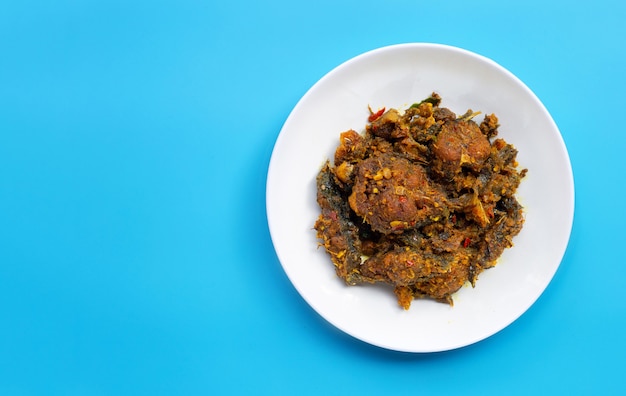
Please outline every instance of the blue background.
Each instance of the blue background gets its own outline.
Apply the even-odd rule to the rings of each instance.
[[[623,360],[626,349],[626,272],[624,255],[626,211],[623,206],[625,172],[626,6],[620,1],[571,2],[559,1],[314,1],[90,1],[0,2],[0,395],[144,395],[325,394],[615,394],[626,389]],[[287,116],[301,96],[324,74],[355,55],[382,46],[407,42],[434,42],[462,47],[493,59],[522,79],[544,103],[559,126],[570,153],[576,185],[576,213],[569,247],[555,278],[534,306],[510,327],[478,344],[445,353],[418,355],[383,350],[358,341],[330,326],[301,299],[283,272],[272,247],[265,215],[265,181],[273,144]]]

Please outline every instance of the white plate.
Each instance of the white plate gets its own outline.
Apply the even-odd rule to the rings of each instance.
[[[509,325],[532,305],[548,285],[560,264],[568,243],[574,214],[574,194],[573,177],[567,150],[557,127],[542,103],[519,79],[493,61],[468,51],[443,45],[414,43],[385,47],[357,56],[334,69],[313,86],[296,105],[286,121],[277,139],[268,170],[266,199],[268,222],[273,244],[284,270],[299,293],[321,316],[341,330],[365,342],[388,349],[411,352],[433,352],[458,348],[483,340]],[[482,273],[475,288],[464,287],[454,295],[454,307],[427,300],[415,300],[408,312],[400,308],[392,291],[382,285],[347,286],[335,275],[333,265],[323,248],[319,248],[313,226],[320,211],[316,203],[316,176],[326,158],[332,158],[340,133],[350,128],[363,132],[369,108],[402,108],[428,97],[434,90],[442,96],[442,105],[461,115],[469,108],[484,114],[495,113],[500,120],[499,136],[518,148],[520,166],[529,170],[518,191],[518,196],[525,209],[526,222],[522,231],[514,240],[515,245],[502,255],[497,266]]]

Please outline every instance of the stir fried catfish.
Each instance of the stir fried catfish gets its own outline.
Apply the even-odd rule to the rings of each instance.
[[[351,130],[341,133],[333,162],[327,161],[317,177],[317,201],[322,211],[315,224],[317,236],[333,262],[337,275],[349,285],[381,282],[392,286],[400,306],[409,310],[412,300],[419,298],[428,298],[453,305],[452,295],[468,282],[473,286],[483,270],[494,266],[505,248],[512,247],[512,238],[520,232],[524,223],[523,210],[514,195],[527,169],[518,170],[516,149],[502,139],[497,139],[498,119],[494,114],[485,116],[480,124],[473,120],[478,114],[470,110],[460,116],[440,105],[441,99],[435,92],[429,98],[408,108],[402,113],[395,109],[371,114],[363,134]]]

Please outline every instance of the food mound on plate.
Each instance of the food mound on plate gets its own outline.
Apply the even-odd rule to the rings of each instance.
[[[512,246],[512,238],[520,232],[524,221],[522,208],[514,195],[527,169],[518,170],[517,149],[502,139],[496,139],[499,124],[496,115],[486,115],[480,124],[473,120],[479,114],[470,110],[460,116],[440,105],[441,97],[434,92],[430,97],[411,106],[403,112],[393,109],[371,112],[363,134],[351,130],[341,133],[332,164],[327,160],[317,177],[317,201],[322,211],[314,226],[318,237],[334,264],[337,275],[349,285],[368,283],[384,283],[392,286],[400,306],[408,310],[413,299],[428,298],[453,305],[452,295],[468,282],[474,287],[480,272],[494,266],[504,249]]]

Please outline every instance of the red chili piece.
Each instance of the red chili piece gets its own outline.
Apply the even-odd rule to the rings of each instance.
[[[466,248],[470,245],[471,241],[469,237],[466,237],[463,242],[463,247]]]
[[[367,120],[370,122],[372,122],[379,118],[385,111],[385,107],[384,107],[380,109],[375,113],[371,113]]]

